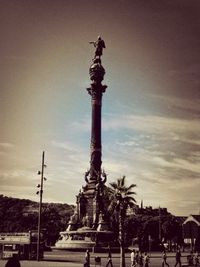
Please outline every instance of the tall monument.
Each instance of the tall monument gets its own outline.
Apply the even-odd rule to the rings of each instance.
[[[91,130],[90,153],[90,168],[85,174],[85,184],[82,188],[77,196],[76,207],[74,214],[72,215],[65,232],[61,232],[61,239],[55,244],[58,248],[60,244],[64,246],[63,240],[67,240],[65,244],[66,248],[70,248],[70,244],[73,247],[75,243],[73,240],[82,240],[82,247],[87,247],[96,246],[102,236],[104,241],[106,241],[110,235],[109,226],[105,219],[104,195],[104,191],[106,187],[105,184],[107,178],[105,172],[101,169],[102,159],[101,128],[101,121],[102,97],[106,90],[107,86],[102,84],[104,78],[105,72],[101,62],[101,58],[105,44],[101,37],[99,36],[96,42],[89,42],[95,46],[95,55],[92,61],[92,63],[89,69],[89,73],[91,82],[90,86],[87,90],[91,98]],[[85,241],[85,237],[91,237],[91,243]]]
[[[83,188],[82,196],[86,199],[86,214],[80,210],[80,217],[87,215],[88,224],[94,228],[97,226],[99,218],[100,212],[103,217],[104,213],[103,200],[102,201],[103,188],[106,181],[106,176],[105,172],[101,170],[102,158],[101,131],[101,120],[102,98],[103,94],[106,90],[107,86],[102,84],[103,79],[104,77],[105,71],[101,63],[101,58],[104,47],[105,49],[105,43],[99,36],[97,42],[92,42],[96,49],[94,58],[89,70],[91,85],[87,90],[91,98],[91,106],[92,110],[91,115],[91,132],[90,155],[90,168],[85,174],[85,178],[86,184]]]

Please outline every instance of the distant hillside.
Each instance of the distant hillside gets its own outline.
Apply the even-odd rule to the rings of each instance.
[[[24,232],[37,229],[38,219],[38,203],[27,199],[21,199],[3,196],[4,195],[0,195],[0,232]],[[41,228],[45,230],[47,234],[48,238],[48,243],[53,244],[58,238],[59,232],[65,230],[70,217],[73,214],[74,206],[72,205],[56,203],[43,203],[42,213]]]

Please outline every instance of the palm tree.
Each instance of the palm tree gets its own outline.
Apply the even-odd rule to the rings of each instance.
[[[112,183],[110,183],[111,188],[110,189],[110,204],[109,209],[111,213],[117,212],[118,217],[119,229],[119,234],[118,238],[120,246],[120,267],[125,267],[125,258],[124,239],[124,220],[126,216],[127,209],[128,207],[132,207],[134,206],[136,201],[135,200],[132,196],[136,193],[131,190],[137,185],[133,184],[129,185],[131,186],[126,186],[125,181],[125,175],[121,178],[117,179],[117,181]]]

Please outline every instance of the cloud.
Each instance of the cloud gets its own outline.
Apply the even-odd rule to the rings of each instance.
[[[198,204],[195,204],[198,194],[200,169],[199,165],[200,157],[200,127],[199,120],[195,119],[191,119],[150,115],[146,116],[131,114],[130,112],[126,115],[114,115],[108,114],[104,122],[105,129],[108,139],[113,141],[109,143],[103,149],[105,154],[103,161],[105,168],[110,173],[108,177],[113,179],[117,178],[121,175],[126,175],[128,182],[137,184],[137,200],[143,199],[146,202],[154,206],[159,204],[178,214],[187,214],[191,208],[196,209]],[[181,201],[185,198],[185,206],[175,205],[176,199]],[[189,195],[192,200],[192,191],[195,196],[193,202],[189,202]],[[194,110],[199,108],[194,105]],[[189,100],[186,104],[191,104]],[[185,105],[180,102],[180,106]],[[186,195],[188,196],[187,201],[186,200]]]
[[[5,142],[4,143],[0,143],[0,158],[2,155],[2,158],[11,153],[11,151],[12,153],[15,146],[14,144]]]
[[[152,115],[142,116],[129,114],[127,115],[115,116],[108,118],[105,119],[103,123],[104,125],[104,130],[107,131],[112,129],[113,130],[119,130],[120,128],[129,129],[137,131],[140,131],[148,133],[164,134],[176,132],[178,133],[189,132],[200,130],[199,120],[195,119],[192,120],[172,118],[157,116],[150,116]]]
[[[10,149],[14,148],[14,144],[10,143],[5,143],[7,142],[3,143],[0,143],[0,149],[3,149],[1,148],[6,149]]]
[[[0,174],[0,178],[1,190],[5,195],[4,191],[6,188],[10,190],[10,193],[14,192],[17,190],[20,192],[22,192],[24,187],[26,190],[30,190],[30,189],[34,191],[34,187],[36,183],[36,181],[34,181],[34,176],[32,172],[27,170],[24,170],[16,169],[14,170],[10,170],[2,171]]]
[[[155,103],[155,107],[159,102],[162,107],[162,108],[165,112],[165,116],[171,117],[191,119],[198,119],[200,115],[200,102],[199,98],[200,94],[199,90],[198,90],[195,95],[194,90],[192,95],[190,98],[186,98],[180,97],[157,94],[150,94],[149,97]]]
[[[174,152],[179,150],[184,155],[190,153],[189,149],[198,150],[200,139],[200,127],[199,120],[195,119],[191,120],[187,119],[172,118],[155,116],[148,116],[129,115],[125,116],[121,116],[111,117],[106,120],[106,131],[109,132],[110,130],[119,131],[122,135],[118,135],[121,140],[117,143],[122,145],[146,147],[146,148],[155,150],[159,148],[160,149],[168,147],[168,150],[172,150]]]
[[[88,116],[84,116],[86,117],[82,119],[81,120],[72,122],[70,128],[72,128],[73,131],[80,132],[78,131],[86,132],[90,132],[91,126],[91,120]]]
[[[53,140],[52,139],[51,144],[53,147],[65,150],[69,152],[78,152],[80,148],[79,148],[75,145],[69,142],[62,142]]]
[[[168,164],[176,159],[187,160],[189,165],[198,160],[198,154],[196,153],[200,148],[199,144],[200,142],[200,125],[198,120],[191,120],[170,118],[166,117],[150,116],[126,115],[128,116],[121,116],[111,117],[106,120],[106,129],[107,135],[110,135],[110,139],[114,142],[116,146],[109,148],[112,150],[120,149],[120,153],[124,155],[133,153],[133,155],[137,155],[138,160],[141,154],[147,162],[147,158],[151,160],[154,158],[162,164]],[[117,139],[113,134],[114,130],[118,132]],[[184,165],[187,163],[182,161],[181,163]],[[109,151],[106,147],[105,152]]]

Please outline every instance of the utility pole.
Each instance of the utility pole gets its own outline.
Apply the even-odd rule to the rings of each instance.
[[[44,176],[44,169],[46,166],[44,163],[45,152],[43,150],[42,157],[42,170],[40,171],[38,171],[38,175],[41,175],[41,182],[37,187],[41,189],[36,193],[39,194],[40,199],[39,200],[39,204],[38,221],[38,230],[37,247],[37,261],[41,260],[40,259],[40,248],[41,234],[40,236],[41,230],[41,218],[42,204],[43,188],[43,181],[47,179]]]
[[[162,241],[162,235],[161,222],[161,210],[159,205],[159,239],[161,243]]]

